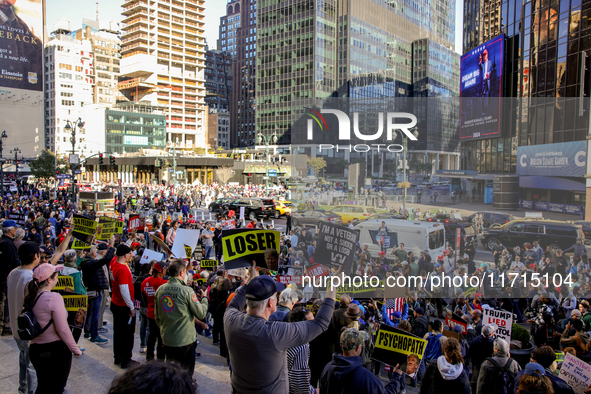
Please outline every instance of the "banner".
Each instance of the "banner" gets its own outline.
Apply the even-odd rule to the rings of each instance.
[[[183,259],[191,257],[192,251],[197,244],[200,234],[201,230],[191,229],[185,229],[177,228],[176,233],[173,245],[171,249],[174,257]],[[187,249],[190,249],[188,254]]]
[[[81,241],[86,244],[91,245],[93,241],[97,226],[97,222],[93,220],[80,215],[73,215],[74,229],[73,234],[73,238],[77,239]]]
[[[218,263],[217,260],[208,259],[205,259],[201,260],[201,268],[213,268],[217,267]]]
[[[569,177],[581,177],[585,176],[586,170],[587,141],[575,141],[571,142],[548,144],[523,146],[517,147],[517,175],[521,175]]]
[[[454,313],[450,316],[448,312],[446,315],[445,324],[450,327],[450,330],[453,331],[453,327],[456,325],[460,325],[462,328],[462,334],[466,335],[467,333],[467,325],[468,325],[466,321],[462,319],[462,317],[455,313]]]
[[[99,217],[99,220],[96,232],[96,240],[108,241],[115,232],[116,230],[116,219],[108,217],[102,216],[104,217]]]
[[[560,370],[559,377],[564,380],[573,389],[576,394],[584,394],[586,389],[591,382],[591,365],[568,353],[565,356],[564,361]]]
[[[236,227],[235,220],[233,219],[228,219],[226,220],[222,220],[221,224],[222,226],[222,230],[235,229]]]
[[[264,251],[268,249],[273,249],[278,250],[280,242],[280,232],[271,230],[241,229],[235,229],[231,230],[226,230],[222,232],[222,240],[223,258],[225,269],[229,269],[245,267],[250,267],[254,260],[259,268],[268,268],[264,256]]]
[[[151,262],[153,260],[155,260],[159,262],[165,259],[162,253],[145,248],[141,258],[139,262],[141,264],[147,264]]]
[[[337,268],[343,264],[343,271],[346,275],[351,273],[353,260],[355,252],[355,248],[359,235],[357,231],[350,230],[334,224],[330,223],[321,222],[318,231],[318,235],[317,244],[315,252],[315,261],[323,261],[329,266]]]
[[[421,338],[396,328],[381,324],[376,336],[375,345],[371,358],[387,365],[394,366],[398,364],[400,370],[411,376],[416,373],[427,346],[427,340]]]
[[[482,324],[494,324],[498,327],[495,333],[494,337],[504,339],[509,345],[511,342],[511,334],[513,315],[511,312],[504,311],[487,308],[483,308]]]
[[[14,220],[18,225],[23,226],[25,225],[26,221],[26,214],[22,213],[10,212],[8,214],[8,219],[10,220]]]

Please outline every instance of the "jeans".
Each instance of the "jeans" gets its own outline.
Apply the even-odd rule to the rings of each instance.
[[[513,308],[518,317],[519,320],[523,320],[523,315],[522,317],[521,311],[518,304],[519,302],[519,300],[517,299],[512,300]]]
[[[146,346],[148,334],[148,320],[146,308],[142,308],[139,315],[140,319],[140,347],[144,348]]]
[[[109,294],[108,290],[103,290],[102,293],[102,300],[101,304],[99,317],[98,322],[98,329],[102,329],[103,327],[104,316],[104,312],[106,308],[107,296],[108,298]]]
[[[37,375],[37,388],[34,394],[60,394],[64,392],[70,372],[72,360],[72,354],[70,350],[62,340],[45,344],[34,344],[30,345],[29,353],[31,362],[35,368]]]
[[[96,338],[98,335],[98,330],[99,318],[102,301],[102,291],[99,291],[97,297],[88,298],[88,307],[87,318],[85,326],[85,331],[87,330],[91,334],[91,338]]]
[[[209,246],[205,246],[205,250],[204,257],[206,259],[210,259],[212,254],[213,254],[213,245]]]
[[[115,363],[128,364],[131,359],[134,342],[135,322],[135,314],[131,319],[131,324],[128,323],[130,319],[130,309],[126,306],[119,306],[111,303],[110,309],[111,309],[113,316],[113,345],[114,359]]]
[[[149,361],[154,359],[154,348],[157,341],[156,353],[158,360],[165,360],[165,353],[162,340],[160,333],[159,327],[154,319],[148,318],[148,326],[149,324],[147,343],[147,348],[146,359]]]
[[[22,340],[15,338],[15,340],[19,349],[19,385],[18,394],[33,394],[37,385],[37,376],[35,370],[30,361],[29,352],[29,341]]]
[[[195,354],[197,343],[193,342],[192,344],[180,347],[176,347],[164,346],[167,361],[174,361],[178,362],[181,366],[187,370],[192,377],[194,371],[195,365]]]

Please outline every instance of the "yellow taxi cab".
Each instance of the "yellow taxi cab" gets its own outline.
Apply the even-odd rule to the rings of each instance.
[[[330,212],[337,215],[341,218],[344,225],[345,225],[350,221],[362,220],[366,219],[370,216],[377,213],[376,209],[370,206],[352,205],[346,204],[344,205],[339,205],[334,207]]]
[[[276,207],[275,218],[277,219],[282,216],[283,216],[288,212],[292,212],[292,203],[289,201],[275,201],[275,209]]]

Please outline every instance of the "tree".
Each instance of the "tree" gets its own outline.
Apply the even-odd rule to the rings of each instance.
[[[48,150],[43,150],[41,154],[33,161],[29,163],[30,170],[32,175],[39,179],[47,180],[51,178],[55,177],[57,169],[61,173],[65,173],[67,168],[66,161],[65,159],[57,159],[57,168],[56,170],[55,162],[55,157],[54,153]]]
[[[214,172],[216,179],[221,183],[225,185],[228,181],[234,174],[234,172],[231,166],[224,166],[215,169]]]
[[[308,167],[314,170],[315,174],[316,174],[327,166],[327,164],[324,158],[318,157],[313,159],[309,157],[308,158],[307,163]]]

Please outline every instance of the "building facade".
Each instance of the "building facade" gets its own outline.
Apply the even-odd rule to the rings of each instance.
[[[178,139],[180,147],[197,147],[205,145],[205,86],[204,71],[205,65],[204,12],[206,3],[202,0],[159,0],[147,2],[143,0],[131,0],[123,3],[121,77],[118,88],[132,102],[147,102],[151,105],[166,108],[167,123],[166,128],[167,140],[174,145]]]
[[[229,112],[223,111],[219,112],[215,110],[211,109],[208,114],[208,121],[207,146],[213,148],[219,147],[220,148],[226,150],[230,149],[230,129],[231,117]]]
[[[233,87],[232,64],[232,56],[220,51],[207,50],[206,54],[205,69],[205,81],[206,93],[205,102],[209,109],[218,112],[229,112],[229,105]]]

